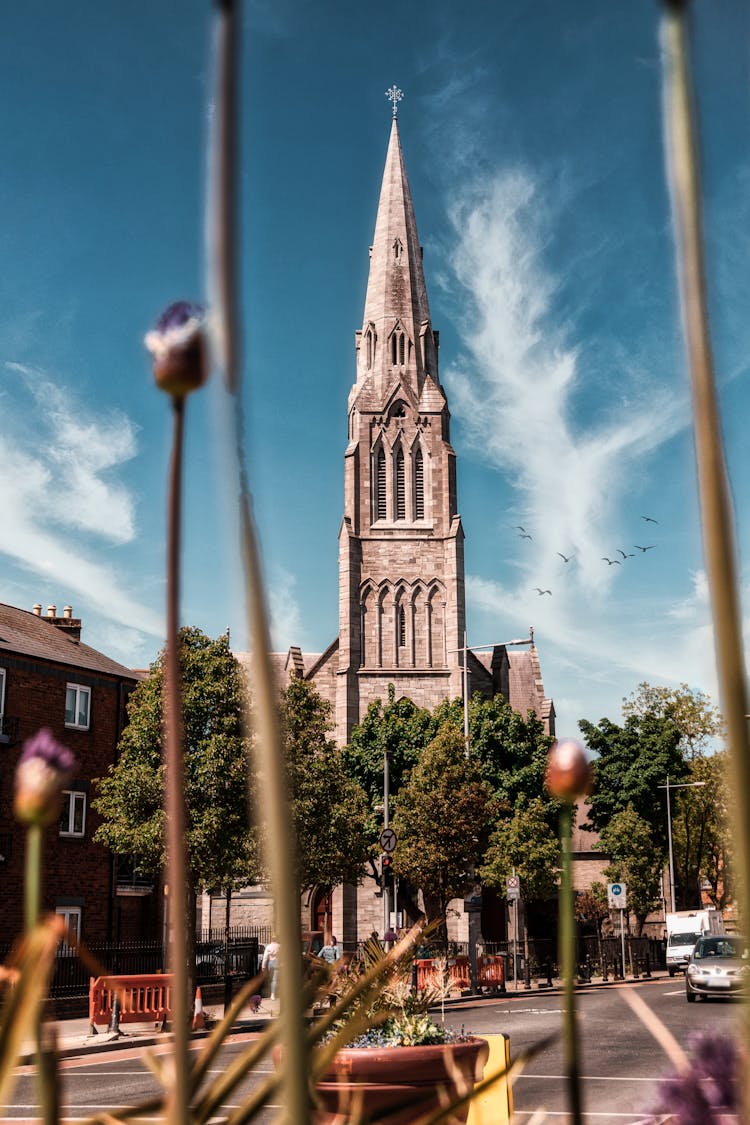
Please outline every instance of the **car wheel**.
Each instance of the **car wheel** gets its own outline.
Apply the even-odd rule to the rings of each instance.
[[[669,971],[669,974],[670,978],[673,978],[675,974],[675,970],[674,967],[670,967],[668,971]]]
[[[686,990],[686,997],[688,1002],[695,1002],[697,998],[695,993],[692,992],[689,987]]]

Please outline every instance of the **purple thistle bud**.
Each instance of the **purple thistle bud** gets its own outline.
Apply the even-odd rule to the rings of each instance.
[[[15,788],[14,811],[17,819],[22,823],[46,826],[54,822],[60,814],[63,789],[72,774],[76,764],[74,756],[68,748],[57,742],[49,729],[43,728],[24,742],[15,775]]]
[[[201,306],[187,301],[179,301],[168,307],[160,316],[155,326],[145,337],[146,346],[153,356],[155,381],[162,390],[175,397],[183,397],[203,384],[208,376],[208,350],[205,331],[205,312]]]
[[[672,1073],[659,1083],[659,1101],[652,1111],[661,1118],[663,1114],[678,1125],[720,1125],[726,1118],[739,1112],[742,1068],[737,1044],[731,1037],[702,1032],[691,1036],[688,1042],[691,1054],[691,1068],[683,1073]]]

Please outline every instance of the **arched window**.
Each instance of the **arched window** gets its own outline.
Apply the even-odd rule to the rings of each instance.
[[[400,445],[396,453],[395,464],[395,518],[403,521],[406,517],[405,492],[405,477],[404,454],[403,449]]]
[[[381,445],[378,451],[376,459],[376,495],[375,499],[376,515],[376,519],[381,520],[386,519],[387,512],[386,501],[386,462],[385,453]]]
[[[372,368],[373,362],[373,334],[371,329],[368,329],[366,336],[366,347],[367,365],[368,369]]]
[[[402,332],[399,336],[399,364],[404,366],[405,358],[405,336]]]
[[[400,605],[398,613],[398,623],[399,643],[399,647],[406,647],[406,617],[404,605]]]
[[[422,449],[418,447],[414,459],[414,518],[418,520],[424,519],[424,466]]]

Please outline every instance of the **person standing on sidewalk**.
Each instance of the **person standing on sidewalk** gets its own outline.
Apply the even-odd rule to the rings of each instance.
[[[261,966],[262,971],[269,971],[270,975],[270,999],[275,1001],[278,983],[278,974],[280,959],[280,946],[274,935],[271,940],[266,946],[263,955]]]
[[[319,956],[329,964],[333,966],[341,957],[341,952],[335,936],[331,935],[320,951]]]

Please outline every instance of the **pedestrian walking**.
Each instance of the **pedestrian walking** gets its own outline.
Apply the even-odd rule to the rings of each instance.
[[[280,946],[274,935],[271,941],[266,945],[263,955],[261,965],[261,970],[270,972],[270,999],[275,1001],[278,983],[278,975],[280,959]]]

